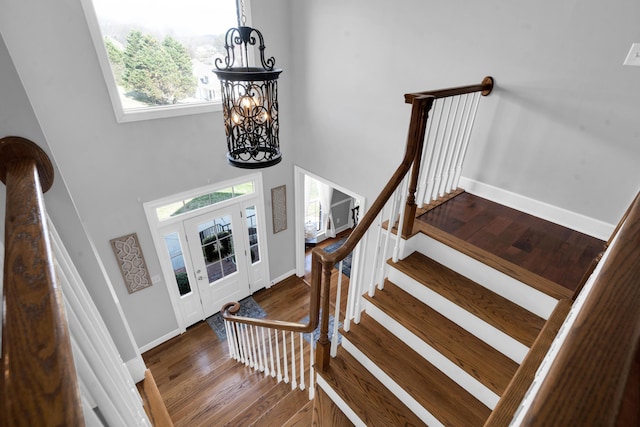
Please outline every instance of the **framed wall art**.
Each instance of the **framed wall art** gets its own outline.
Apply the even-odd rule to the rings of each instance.
[[[136,233],[132,233],[118,238],[112,239],[110,242],[116,258],[127,289],[130,294],[151,286],[152,283]]]
[[[271,189],[272,209],[273,232],[274,234],[287,229],[287,225],[286,202],[286,186],[282,185]]]

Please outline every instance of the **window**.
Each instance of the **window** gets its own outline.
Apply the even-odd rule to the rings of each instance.
[[[255,192],[254,181],[249,181],[235,185],[212,192],[199,195],[165,205],[156,208],[156,214],[159,221],[162,221],[218,203],[230,199],[253,193]]]
[[[236,0],[82,0],[86,16],[117,118],[120,122],[220,110],[220,84],[213,71],[215,58],[224,58],[224,37],[227,29],[237,26]]]

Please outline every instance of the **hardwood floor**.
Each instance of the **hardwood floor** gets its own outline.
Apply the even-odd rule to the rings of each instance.
[[[288,396],[287,386],[279,385],[228,358],[226,343],[220,341],[206,322],[199,322],[181,335],[143,354],[144,361],[152,374],[172,420],[176,426],[250,425],[247,420],[251,415],[242,411],[254,404],[253,412],[261,412],[255,408],[264,408],[265,395],[272,399],[281,398],[281,405],[288,407],[284,412],[303,409],[285,425],[311,425],[312,409],[307,400],[297,395]],[[465,192],[418,219],[570,289],[575,289],[592,260],[604,246],[604,242],[476,197]],[[303,278],[292,277],[269,289],[261,290],[252,296],[271,318],[298,322],[308,314],[309,292],[308,282],[310,275],[308,270]],[[341,312],[344,312],[349,278],[343,275],[343,282]],[[332,302],[336,293],[335,284],[340,274],[336,268],[332,271]],[[349,229],[332,240],[322,242],[317,246],[324,247],[349,234]],[[307,271],[310,265],[310,250],[306,255]]]
[[[605,242],[589,236],[465,192],[419,217],[418,220],[431,225],[529,271],[571,290],[575,290],[595,257],[603,250]]]
[[[211,426],[282,425],[288,419],[285,415],[294,416],[287,425],[311,425],[312,407],[309,403],[307,390],[291,393],[290,385],[276,384],[275,380],[259,375],[228,357],[226,342],[221,342],[206,322],[199,322],[180,335],[144,353],[143,358],[154,379],[171,418],[175,426]],[[308,315],[309,286],[303,279],[293,276],[272,287],[257,292],[252,296],[267,314],[267,318],[298,322]],[[332,276],[332,302],[335,298],[338,271],[334,268]],[[266,403],[276,403],[278,410],[270,414],[264,414]],[[348,277],[343,275],[343,310],[348,286]],[[348,232],[318,245],[324,247],[345,236]],[[264,396],[269,396],[269,402],[265,402]],[[308,271],[306,277],[311,277]]]

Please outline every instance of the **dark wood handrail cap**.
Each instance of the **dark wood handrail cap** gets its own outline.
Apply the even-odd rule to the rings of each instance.
[[[51,161],[46,153],[36,144],[28,139],[16,136],[8,136],[0,139],[0,180],[6,184],[6,178],[7,168],[13,163],[21,159],[29,159],[34,160],[37,168],[43,193],[48,191],[53,184],[54,178],[54,170]]]

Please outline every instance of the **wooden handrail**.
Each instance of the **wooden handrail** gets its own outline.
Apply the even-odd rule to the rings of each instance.
[[[524,417],[523,426],[571,426],[594,425],[603,426],[626,425],[618,419],[622,406],[626,387],[639,351],[640,325],[640,200],[637,196],[604,257],[599,271],[593,279],[592,287],[565,340]],[[636,394],[633,404],[637,412],[638,402]]]
[[[333,266],[347,257],[355,248],[411,168],[416,156],[418,149],[422,144],[428,113],[433,103],[434,97],[430,96],[417,96],[412,99],[412,110],[405,154],[399,166],[372,205],[340,248],[334,252],[328,253],[320,248],[314,248],[312,252],[312,259],[311,296],[309,304],[309,320],[306,324],[273,320],[248,318],[234,315],[239,309],[239,305],[235,303],[224,304],[221,311],[224,318],[235,322],[270,328],[276,328],[296,332],[312,332],[320,322],[320,335],[317,345],[316,364],[319,370],[328,367],[329,358],[330,342],[328,337],[330,280]],[[321,305],[323,314],[321,322],[319,318]]]
[[[451,88],[405,94],[405,103],[412,103],[414,98],[422,96],[432,96],[437,99],[442,98],[466,94],[468,93],[479,92],[484,96],[490,95],[494,87],[494,78],[486,75],[480,84],[456,87]]]
[[[69,335],[60,288],[57,284],[42,194],[53,185],[53,167],[47,155],[34,142],[18,137],[0,138],[0,178],[6,185],[5,250],[4,273],[4,305],[2,351],[2,374],[0,378],[0,426],[59,426],[80,426],[84,423]]]
[[[405,95],[405,102],[412,104],[412,111],[404,157],[396,170],[370,208],[340,248],[330,254],[319,248],[312,249],[311,274],[311,295],[309,303],[309,320],[306,324],[266,319],[257,319],[235,315],[240,307],[238,303],[226,303],[221,310],[224,319],[234,322],[295,332],[312,332],[320,324],[320,333],[316,348],[316,367],[322,370],[328,366],[330,349],[329,330],[329,300],[331,271],[334,265],[343,260],[353,251],[408,173],[412,170],[408,196],[404,223],[399,225],[404,230],[411,227],[416,213],[415,197],[427,120],[435,99],[450,96],[479,92],[486,96],[493,90],[493,78],[488,76],[480,84],[426,92],[422,92]]]

